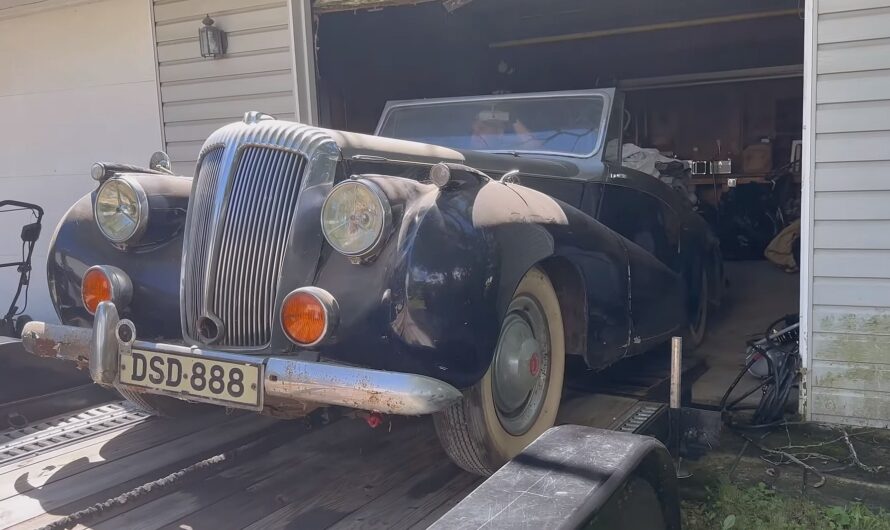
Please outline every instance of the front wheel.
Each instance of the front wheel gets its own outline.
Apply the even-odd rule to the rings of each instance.
[[[481,380],[464,392],[464,400],[433,416],[436,430],[445,450],[453,461],[465,470],[482,475],[490,475],[520,452],[546,430],[554,425],[562,393],[565,359],[564,330],[558,299],[550,280],[540,268],[533,268],[523,278],[515,292],[502,323],[498,341],[490,367]]]

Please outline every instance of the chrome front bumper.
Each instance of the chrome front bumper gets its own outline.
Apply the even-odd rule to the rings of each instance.
[[[114,303],[104,301],[97,309],[93,329],[34,322],[26,324],[21,340],[27,352],[42,357],[54,357],[73,361],[88,368],[93,381],[104,386],[120,386],[119,359],[124,349],[201,357],[211,361],[262,364],[262,403],[301,404],[310,403],[341,406],[389,414],[422,415],[441,411],[461,399],[462,394],[449,384],[426,376],[369,369],[322,362],[314,362],[281,357],[260,357],[167,344],[135,340],[135,328],[131,321],[119,319]],[[125,342],[118,331],[120,326],[129,326],[132,338],[124,331]],[[166,392],[139,388],[141,392],[170,395]],[[193,396],[175,395],[181,399],[192,400]]]

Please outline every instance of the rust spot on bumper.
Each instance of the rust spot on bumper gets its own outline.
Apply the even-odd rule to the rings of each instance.
[[[52,340],[43,338],[31,337],[34,339],[26,344],[26,349],[33,354],[40,357],[49,357],[54,358],[58,355],[57,343]]]

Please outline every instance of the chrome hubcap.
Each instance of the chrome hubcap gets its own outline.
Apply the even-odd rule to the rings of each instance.
[[[539,414],[546,395],[550,363],[549,331],[543,311],[531,297],[521,296],[513,301],[503,322],[493,365],[493,395],[499,419],[505,430],[514,435],[522,435],[533,425]]]

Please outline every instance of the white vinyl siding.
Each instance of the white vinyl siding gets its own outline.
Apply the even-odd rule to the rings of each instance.
[[[811,343],[808,388],[809,417],[816,421],[890,427],[890,0],[819,0],[817,5],[815,63],[815,115],[813,231]]]
[[[155,0],[153,4],[160,90],[166,148],[178,173],[192,175],[201,145],[211,132],[221,126],[241,118],[245,112],[255,110],[268,113],[282,119],[295,119],[295,99],[293,95],[293,60],[289,22],[289,9],[286,0]],[[215,20],[215,25],[227,33],[228,43],[227,55],[217,59],[203,59],[200,55],[198,33],[203,17],[208,14]]]

